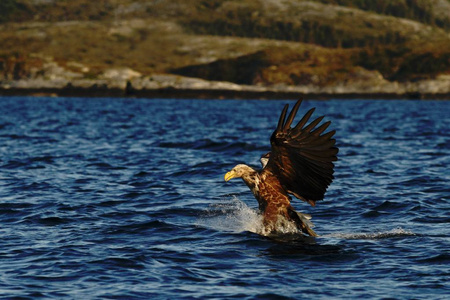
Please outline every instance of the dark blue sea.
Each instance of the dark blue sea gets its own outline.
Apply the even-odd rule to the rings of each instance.
[[[2,97],[0,101],[0,297],[4,299],[230,299],[450,299],[450,101],[336,100],[303,102],[299,115],[314,106],[317,116],[326,115],[332,124],[340,151],[333,182],[323,200],[313,207],[295,199],[292,205],[299,211],[311,214],[319,237],[315,239],[293,234],[267,237],[256,233],[261,221],[257,211],[257,202],[241,180],[224,182],[223,175],[239,162],[259,167],[259,156],[269,151],[269,138],[276,125],[283,105],[292,101],[123,99]]]

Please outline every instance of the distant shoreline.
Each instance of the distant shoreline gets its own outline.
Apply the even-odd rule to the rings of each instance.
[[[0,96],[10,96],[63,97],[94,97],[131,98],[196,99],[258,99],[262,100],[285,99],[294,99],[302,97],[310,99],[322,100],[337,99],[390,99],[394,100],[398,99],[411,100],[450,100],[450,93],[441,93],[437,94],[423,93],[406,93],[402,94],[392,93],[301,93],[293,91],[274,91],[268,90],[262,91],[240,90],[216,89],[182,89],[172,88],[129,90],[117,88],[99,87],[81,88],[69,87],[65,88],[0,88]]]

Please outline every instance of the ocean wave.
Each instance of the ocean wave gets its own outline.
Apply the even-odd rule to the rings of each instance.
[[[209,139],[201,139],[196,141],[188,142],[159,142],[153,145],[163,148],[174,148],[185,149],[206,150],[216,152],[241,151],[253,151],[257,150],[262,151],[267,151],[268,148],[255,145],[250,143],[244,142],[230,142],[222,141],[220,142]]]

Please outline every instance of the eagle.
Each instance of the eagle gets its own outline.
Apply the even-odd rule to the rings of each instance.
[[[335,130],[324,133],[332,122],[328,121],[316,127],[323,120],[324,116],[317,118],[306,125],[316,108],[311,108],[293,128],[291,126],[302,102],[301,98],[296,103],[286,120],[289,104],[285,105],[280,116],[277,127],[270,137],[271,151],[261,156],[262,170],[257,170],[245,164],[238,164],[224,176],[225,181],[235,178],[241,178],[250,189],[258,202],[260,212],[263,218],[264,233],[273,234],[281,232],[280,228],[285,228],[289,225],[303,233],[314,237],[318,236],[312,229],[313,225],[310,215],[298,212],[291,206],[291,195],[315,207],[316,201],[323,200],[326,191],[334,178],[334,163],[337,159],[338,148],[335,146],[336,140],[332,138],[335,134]]]

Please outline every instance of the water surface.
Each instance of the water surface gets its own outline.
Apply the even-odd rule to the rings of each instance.
[[[299,201],[292,202],[297,210],[312,214],[319,238],[314,239],[291,236],[268,238],[254,233],[259,224],[256,201],[246,186],[239,180],[224,183],[223,175],[239,162],[257,166],[260,155],[269,151],[269,139],[285,101],[180,100],[134,99],[98,99],[5,97],[0,99],[0,257],[0,296],[20,299],[62,298],[117,299],[158,297],[163,298],[287,298],[342,299],[356,298],[445,299],[450,293],[450,228],[450,170],[450,102],[430,101],[384,101],[356,100],[304,101],[299,114],[315,106],[317,116],[324,114],[332,123],[340,151],[334,181],[324,199],[313,208]]]

